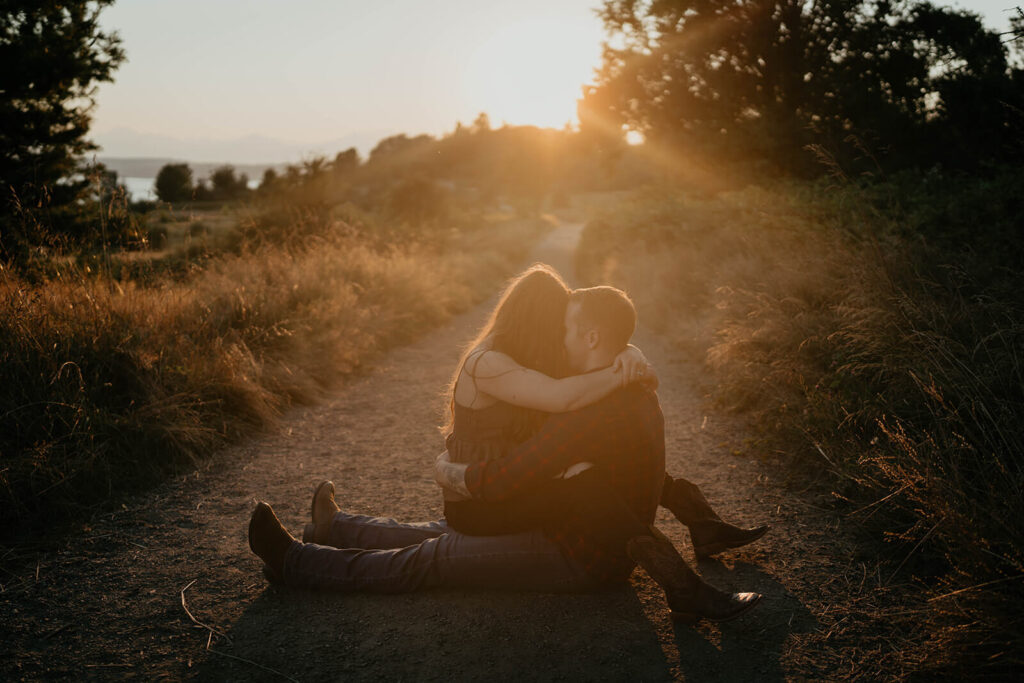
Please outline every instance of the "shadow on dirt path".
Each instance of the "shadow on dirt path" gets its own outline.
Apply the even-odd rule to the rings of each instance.
[[[282,421],[280,431],[226,450],[194,472],[91,522],[87,530],[40,560],[34,577],[0,593],[3,678],[57,677],[234,680],[506,679],[771,681],[789,675],[784,653],[794,637],[817,627],[807,605],[814,580],[793,573],[803,555],[799,544],[824,538],[824,524],[808,525],[755,461],[729,455],[729,445],[743,439],[735,423],[706,411],[699,390],[700,369],[642,329],[636,341],[660,370],[669,471],[701,483],[709,499],[734,521],[772,521],[774,530],[761,544],[699,567],[709,580],[726,589],[763,591],[766,603],[745,619],[715,627],[672,627],[660,590],[638,571],[622,590],[588,596],[442,591],[396,596],[329,595],[274,587],[265,582],[245,540],[248,517],[256,498],[271,501],[283,522],[296,533],[305,524],[312,489],[323,478],[335,479],[343,509],[413,520],[438,518],[442,502],[429,472],[435,453],[444,447],[436,427],[442,420],[442,392],[463,345],[485,318],[493,299],[378,361],[376,367],[318,406],[293,410]],[[552,232],[535,256],[567,272],[581,225],[566,225]],[[692,560],[686,531],[665,511],[659,511],[659,525]]]

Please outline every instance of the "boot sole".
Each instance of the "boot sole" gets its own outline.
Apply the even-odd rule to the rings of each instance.
[[[766,527],[758,534],[746,540],[738,542],[724,542],[712,543],[700,546],[694,546],[694,550],[695,554],[698,559],[703,559],[726,550],[745,546],[758,540],[764,536],[769,529]]]
[[[762,601],[763,597],[761,594],[756,599],[749,602],[740,610],[726,617],[716,618],[692,612],[673,611],[669,613],[673,622],[694,625],[701,619],[717,623],[722,623],[734,620],[748,613]]]

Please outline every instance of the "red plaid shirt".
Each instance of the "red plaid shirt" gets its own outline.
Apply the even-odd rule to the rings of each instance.
[[[520,494],[527,494],[533,486],[550,480],[575,463],[588,462],[601,467],[628,507],[646,524],[653,523],[664,481],[665,464],[663,416],[655,393],[639,384],[631,384],[596,403],[578,410],[550,416],[538,433],[502,458],[470,465],[465,474],[466,485],[474,499],[496,502]],[[587,525],[577,518],[554,521],[545,528],[545,534],[558,544],[594,578],[601,582],[620,580],[628,576],[634,566],[624,552],[612,556],[605,552],[582,531]]]

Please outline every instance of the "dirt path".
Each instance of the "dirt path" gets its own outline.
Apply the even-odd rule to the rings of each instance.
[[[582,596],[445,591],[396,596],[355,596],[312,593],[268,586],[246,544],[246,526],[255,498],[269,500],[294,533],[302,529],[314,485],[326,476],[338,483],[340,504],[347,510],[415,520],[439,517],[442,505],[428,468],[440,447],[441,393],[463,344],[494,302],[488,302],[410,345],[384,356],[372,372],[345,385],[330,402],[288,413],[279,432],[227,450],[201,469],[127,504],[122,511],[93,521],[86,532],[42,559],[28,580],[8,581],[0,598],[0,677],[5,679],[55,677],[234,680],[283,680],[271,669],[296,680],[405,679],[763,680],[814,675],[807,651],[828,596],[821,595],[820,548],[828,539],[827,518],[789,503],[757,462],[729,454],[744,436],[722,416],[706,413],[697,387],[700,369],[642,330],[637,341],[661,371],[669,471],[702,483],[709,499],[731,519],[743,522],[771,521],[773,532],[751,549],[701,564],[701,572],[719,586],[765,592],[766,603],[749,617],[723,626],[671,627],[661,593],[638,571],[631,586],[606,594]],[[537,254],[567,272],[568,253],[580,233],[577,225],[557,229]],[[662,510],[659,524],[692,560],[687,532]],[[181,600],[183,592],[189,612],[207,628],[193,624]]]

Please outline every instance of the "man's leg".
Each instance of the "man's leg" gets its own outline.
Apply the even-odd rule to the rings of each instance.
[[[445,533],[448,529],[444,522],[429,522],[409,524],[398,523],[394,519],[344,513],[335,502],[335,487],[332,481],[322,481],[315,491],[311,507],[311,523],[304,526],[302,542],[340,548],[381,549],[402,548]]]
[[[474,587],[544,591],[583,591],[598,588],[581,567],[563,554],[559,546],[537,531],[494,537],[475,537],[451,532],[432,537],[406,548],[369,550],[305,544],[293,539],[267,504],[259,502],[249,523],[249,545],[265,563],[268,577],[299,587],[355,592],[398,593],[433,587]],[[669,541],[651,528],[651,535],[631,538],[627,543],[629,554],[663,587],[674,615],[692,620],[701,617],[717,620],[731,619],[751,609],[762,597],[754,593],[726,594],[704,583],[679,556]],[[384,528],[403,527],[397,523],[378,525]]]
[[[672,477],[666,473],[660,505],[670,510],[677,519],[689,529],[695,552],[698,557],[707,557],[723,550],[742,546],[757,540],[767,532],[769,527],[765,525],[746,529],[729,524],[723,521],[710,505],[697,485],[685,479]]]
[[[417,544],[429,539],[438,537],[450,531],[444,521],[413,523],[399,523],[395,519],[351,514],[339,511],[332,517],[325,545],[337,548],[352,548],[365,550],[403,548]]]
[[[538,532],[492,537],[476,537],[450,532],[427,538],[408,547],[372,550],[328,547],[293,541],[284,556],[283,577],[286,584],[300,587],[351,592],[400,593],[435,587],[474,587],[552,592],[581,591],[596,588],[581,567],[564,556],[558,546]]]

